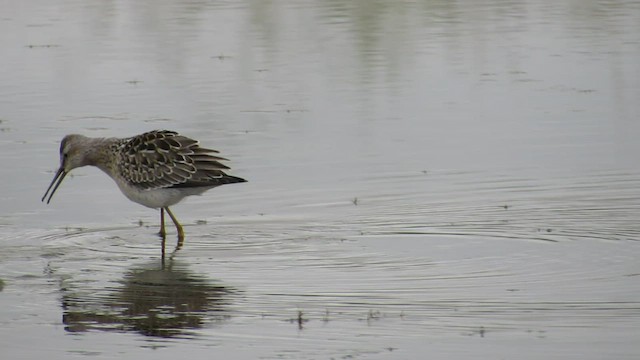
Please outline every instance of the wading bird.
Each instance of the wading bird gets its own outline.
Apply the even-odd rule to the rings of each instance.
[[[49,193],[47,205],[67,174],[75,168],[89,165],[98,167],[114,180],[124,195],[132,201],[154,209],[160,209],[160,235],[163,240],[163,256],[166,235],[164,223],[164,212],[166,211],[175,225],[178,235],[178,247],[182,245],[184,238],[184,229],[169,208],[189,195],[199,195],[212,188],[222,185],[247,181],[241,178],[228,175],[223,171],[230,168],[220,162],[228,159],[216,155],[218,151],[200,147],[198,141],[167,130],[156,130],[128,138],[92,138],[76,134],[67,135],[62,139],[60,147],[60,166],[42,199],[43,202]]]

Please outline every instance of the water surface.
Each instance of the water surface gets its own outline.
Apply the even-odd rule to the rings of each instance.
[[[4,180],[0,209],[0,355],[11,359],[46,357],[154,358],[221,356],[231,359],[412,359],[515,358],[636,359],[640,354],[636,342],[639,329],[640,171],[637,164],[640,105],[640,7],[633,1],[539,3],[488,1],[436,1],[124,2],[34,1],[2,4],[0,41],[3,51],[0,69],[0,174]],[[105,175],[93,168],[74,169],[48,206],[39,201],[58,164],[58,142],[68,132],[92,136],[128,136],[156,128],[176,129],[231,158],[232,174],[248,179],[246,184],[221,187],[172,208],[185,227],[186,245],[161,261],[158,212],[129,202]],[[172,228],[167,242],[172,247],[176,237]]]

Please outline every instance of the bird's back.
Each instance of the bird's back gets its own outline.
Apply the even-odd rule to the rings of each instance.
[[[148,132],[129,138],[120,140],[114,144],[118,157],[114,167],[119,177],[130,185],[141,190],[147,190],[167,188],[187,188],[202,187],[209,188],[231,183],[246,182],[241,178],[228,175],[224,172],[228,167],[220,162],[228,159],[216,155],[219,151],[200,147],[198,141],[178,134],[177,132],[165,130],[157,130]]]

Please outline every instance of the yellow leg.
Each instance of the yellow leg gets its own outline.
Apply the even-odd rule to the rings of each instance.
[[[159,234],[163,240],[164,239],[166,238],[165,224],[164,219],[164,208],[161,208],[161,219],[160,230]]]
[[[181,225],[173,214],[168,207],[165,207],[165,208],[175,225],[178,233],[178,244],[181,245],[184,239],[184,233],[182,225]]]

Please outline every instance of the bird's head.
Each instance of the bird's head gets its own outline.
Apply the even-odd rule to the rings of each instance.
[[[60,185],[67,174],[75,168],[89,165],[89,159],[87,155],[91,150],[89,142],[90,139],[82,135],[72,134],[64,137],[61,142],[60,147],[60,166],[47,190],[43,196],[42,201],[49,195],[46,203],[49,203],[56,190]],[[48,193],[52,189],[51,194]]]

